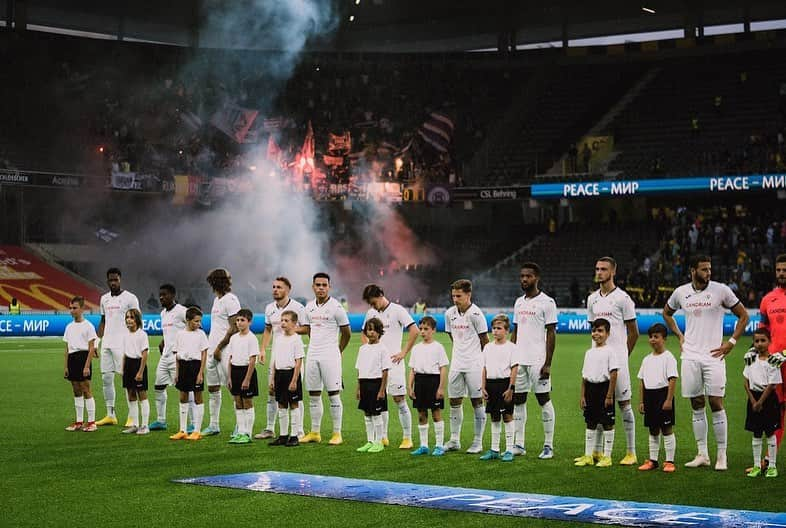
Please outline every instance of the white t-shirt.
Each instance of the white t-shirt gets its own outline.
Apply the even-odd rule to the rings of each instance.
[[[165,309],[161,311],[161,324],[163,340],[164,344],[163,355],[168,355],[173,353],[176,349],[177,336],[180,331],[186,328],[186,307],[176,303],[170,310]]]
[[[517,356],[518,352],[516,345],[512,342],[508,341],[500,345],[492,341],[487,344],[483,349],[484,363],[486,370],[486,379],[509,379],[512,367],[518,364]]]
[[[273,341],[271,362],[272,361],[276,370],[285,370],[294,369],[296,364],[296,359],[302,359],[304,356],[304,348],[302,340],[300,336],[296,334],[288,336],[283,333]]]
[[[250,358],[258,356],[259,350],[259,344],[255,335],[250,331],[245,335],[238,333],[231,336],[228,347],[229,359],[231,365],[236,366],[249,366]]]
[[[593,347],[586,351],[582,371],[582,378],[593,383],[601,383],[610,379],[610,372],[614,370],[619,370],[623,365],[619,358],[620,354],[607,344],[601,347]]]
[[[385,345],[380,342],[373,344],[366,344],[361,346],[359,350],[355,366],[358,371],[358,379],[377,379],[382,377],[383,371],[388,370],[393,366],[392,361],[390,358],[391,353]]]
[[[411,369],[420,374],[440,374],[440,368],[449,365],[449,361],[445,350],[442,344],[436,341],[429,343],[419,343],[413,346],[409,360],[409,365]]]
[[[314,359],[328,357],[339,354],[339,327],[350,325],[348,317],[344,309],[336,299],[330,297],[324,304],[318,305],[315,299],[308,302],[305,309],[304,325],[310,326],[309,356]]]
[[[142,357],[142,352],[149,349],[149,342],[148,335],[143,329],[139,329],[134,332],[128,332],[124,337],[123,351],[125,356],[129,358],[137,359]]]
[[[367,312],[363,324],[364,328],[367,321],[375,317],[383,321],[384,333],[380,340],[387,348],[391,354],[395,354],[399,353],[402,347],[403,331],[415,323],[408,311],[402,306],[396,303],[391,302],[381,312],[371,307]],[[404,365],[402,361],[399,365]]]
[[[516,347],[518,352],[519,364],[529,366],[544,364],[546,357],[546,325],[557,325],[557,311],[554,299],[541,292],[534,297],[529,298],[525,295],[518,298],[514,306],[514,323],[516,327]]]
[[[204,331],[199,327],[196,331],[191,331],[184,329],[178,332],[175,340],[176,344],[175,348],[177,359],[185,361],[196,360],[201,360],[202,356],[202,351],[208,349],[209,345],[207,337]]]
[[[215,297],[213,303],[211,311],[211,321],[209,337],[210,352],[214,351],[218,345],[226,335],[230,327],[229,320],[231,317],[237,314],[241,307],[238,297],[233,293],[229,292],[220,297]]]
[[[590,323],[600,318],[608,320],[610,324],[610,330],[607,345],[613,346],[626,360],[628,356],[627,339],[627,329],[624,322],[636,320],[635,304],[628,294],[618,286],[607,294],[603,295],[599,289],[591,293],[587,300],[587,318]],[[592,341],[592,347],[596,342]]]
[[[638,378],[643,380],[645,389],[658,389],[668,387],[670,378],[678,378],[678,371],[677,362],[671,351],[665,350],[660,354],[649,353],[643,360],[638,373]]]
[[[782,376],[779,368],[769,364],[767,360],[757,357],[753,364],[744,366],[743,375],[748,380],[751,391],[763,392],[768,385],[774,384],[778,385],[782,383]]]
[[[109,349],[123,346],[123,337],[129,333],[125,323],[125,315],[128,310],[133,309],[140,310],[139,302],[136,296],[127,290],[123,290],[119,295],[114,296],[109,292],[102,295],[99,305],[101,315],[105,316],[104,334],[102,342],[104,348]]]
[[[718,348],[722,344],[723,336],[723,321],[725,310],[733,307],[740,302],[734,293],[728,286],[711,280],[705,289],[698,291],[693,288],[692,283],[688,283],[676,288],[668,300],[667,305],[673,310],[684,309],[686,325],[682,350],[682,360],[693,360],[720,359],[711,357],[711,350]]]
[[[486,319],[482,311],[473,303],[464,313],[460,313],[455,305],[447,309],[445,313],[445,331],[450,333],[453,341],[451,370],[462,372],[482,370],[483,360],[479,334],[486,334],[488,330]]]
[[[265,326],[271,329],[274,344],[277,337],[285,335],[281,329],[281,314],[285,311],[292,311],[296,313],[298,317],[298,324],[303,325],[305,320],[304,312],[305,308],[302,304],[295,300],[290,298],[287,304],[283,307],[279,307],[275,301],[268,304],[265,308]]]
[[[69,354],[81,351],[85,351],[89,350],[89,343],[97,339],[97,335],[94,326],[88,320],[84,319],[80,322],[71,321],[66,327],[64,334],[63,341],[67,343]]]

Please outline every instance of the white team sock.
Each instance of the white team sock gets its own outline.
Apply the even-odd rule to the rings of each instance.
[[[157,416],[157,421],[161,423],[166,423],[167,419],[166,416],[166,409],[168,396],[167,395],[166,389],[155,389],[155,400]]]
[[[460,405],[455,407],[451,406],[450,409],[450,425],[451,423],[450,440],[452,441],[459,442],[460,440],[461,431],[463,420],[463,409]]]
[[[519,404],[514,406],[515,439],[514,440],[516,445],[525,446],[525,429],[527,418],[527,409],[526,404]]]
[[[84,397],[82,396],[76,397],[75,395],[74,399],[74,403],[76,414],[76,422],[83,422],[84,412]]]
[[[341,433],[343,420],[343,404],[339,394],[329,396],[331,418],[333,423],[333,433]]]
[[[428,447],[428,443],[429,427],[428,423],[424,424],[419,424],[418,426],[419,438],[421,447]]]
[[[301,401],[297,409],[295,409],[298,416],[297,421],[297,425],[298,423],[297,429],[292,432],[297,434],[297,436],[302,436],[304,433],[304,409],[305,407],[303,402]]]
[[[253,406],[246,410],[246,421],[245,434],[251,436],[253,431],[254,421],[255,423],[255,410]]]
[[[444,448],[445,424],[444,420],[439,421],[435,421],[434,423],[435,439],[435,443],[436,447]]]
[[[635,442],[635,415],[633,411],[632,405],[629,404],[622,409],[623,426],[625,433],[628,453],[636,453]]]
[[[510,451],[514,444],[515,428],[515,422],[511,421],[511,422],[504,423],[505,439],[505,450]]]
[[[108,416],[115,417],[115,399],[114,372],[102,373],[103,392]]]
[[[705,410],[704,408],[696,410],[693,410],[693,418],[692,422],[694,435],[697,444],[698,454],[708,457],[707,438],[708,427]]]
[[[194,404],[192,423],[195,431],[200,432],[202,427],[204,412],[204,403],[200,404]]]
[[[663,439],[665,454],[666,458],[664,459],[668,462],[674,462],[676,449],[676,438],[674,433],[668,435],[663,435]]]
[[[383,425],[382,421],[382,417],[380,415],[372,416],[372,421],[374,426],[375,436],[375,442],[381,442],[384,435]]]
[[[184,433],[187,429],[188,417],[189,403],[179,403],[179,431]]]
[[[88,422],[95,422],[95,412],[96,410],[95,399],[92,397],[89,398],[85,399],[85,406],[87,413],[88,419],[87,417]]]
[[[266,424],[265,429],[271,431],[275,431],[275,425],[276,417],[278,416],[280,422],[280,409],[278,406],[278,404],[273,396],[269,396],[266,407]],[[279,432],[281,436],[286,435],[287,430],[284,430]]]
[[[235,426],[236,434],[242,434],[242,429],[244,417],[244,410],[235,408],[236,428]]]
[[[132,426],[137,427],[139,426],[139,410],[136,400],[130,403],[128,411],[128,418],[132,421]]]
[[[389,422],[389,411],[381,411],[380,415],[382,420],[383,424],[384,437],[387,438],[389,429],[388,430]]]
[[[591,457],[595,448],[596,434],[596,429],[585,429],[585,456]]]
[[[374,434],[375,434],[373,421],[371,416],[364,416],[364,420],[366,431],[367,438],[367,442],[374,442]]]
[[[603,453],[605,457],[610,457],[612,453],[613,449],[615,433],[614,428],[609,431],[603,431],[604,448]]]
[[[761,456],[763,440],[761,437],[753,437],[752,440],[753,464],[753,467],[760,467],[761,463]]]
[[[657,462],[659,458],[660,440],[660,435],[655,435],[649,434],[649,459]]]
[[[278,408],[279,432],[279,436],[287,436],[289,429],[289,410],[286,408]],[[268,429],[272,431],[275,429]]]
[[[778,449],[776,436],[774,434],[768,437],[767,436],[768,455],[770,467],[777,467],[777,449]]]
[[[554,435],[556,414],[553,403],[550,399],[547,403],[542,406],[541,415],[544,432],[544,446],[553,447],[553,439]]]
[[[408,405],[405,399],[404,399],[397,403],[399,411],[399,417],[400,423],[402,428],[403,438],[412,438],[412,414]]]
[[[603,427],[600,423],[596,428],[594,452],[603,453],[603,447],[604,443],[603,434],[604,432]]]
[[[487,417],[483,404],[479,406],[474,408],[474,439],[473,443],[481,443],[482,445],[482,440],[486,423]]]
[[[208,403],[210,415],[209,427],[217,430],[220,426],[220,413],[222,401],[222,395],[220,387],[218,391],[209,393],[209,403]]]
[[[193,392],[189,392],[188,395],[188,416],[190,417],[192,425],[196,422],[195,417],[195,411],[196,405]],[[200,426],[201,428],[201,421]]]
[[[321,423],[324,410],[321,394],[313,397],[313,395],[309,397],[309,402],[311,422],[311,432],[320,433],[321,427]]]
[[[302,409],[302,404],[295,409],[291,409],[290,424],[290,429],[289,436],[298,437],[302,431],[301,413]]]
[[[132,403],[136,404],[137,403],[131,402],[128,390],[126,390],[125,393],[127,405],[129,409],[132,405]],[[139,400],[137,400],[140,404],[141,406],[141,401]],[[138,394],[137,397],[138,398],[139,398]]]
[[[500,451],[500,443],[501,435],[502,423],[498,421],[497,422],[491,421],[491,450],[498,452]]]
[[[149,399],[145,399],[140,401],[141,413],[141,427],[147,427],[149,423],[150,408],[150,404]]]
[[[725,409],[719,410],[721,411],[712,412],[712,425],[717,447],[718,455],[721,456],[726,454],[727,442],[727,418]]]

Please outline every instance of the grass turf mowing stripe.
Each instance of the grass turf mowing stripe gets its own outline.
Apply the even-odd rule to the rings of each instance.
[[[510,492],[337,477],[272,471],[178,479],[173,482],[207,486],[248,490],[424,508],[568,521],[641,527],[694,526],[705,528],[754,527],[786,527],[786,513],[779,513],[596,499]]]

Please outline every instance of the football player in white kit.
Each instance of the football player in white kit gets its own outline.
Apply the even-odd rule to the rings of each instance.
[[[405,359],[414,345],[419,335],[418,328],[408,311],[402,306],[387,299],[382,288],[375,284],[370,284],[365,287],[362,295],[363,299],[370,307],[365,316],[364,324],[372,318],[379,318],[383,323],[385,329],[380,342],[392,353],[391,359],[394,365],[388,372],[387,394],[392,397],[399,410],[399,419],[402,427],[403,437],[399,449],[411,449],[413,446],[411,438],[412,434],[412,415],[406,401],[406,372]],[[388,446],[388,433],[389,411],[382,411],[383,429],[383,445]],[[407,341],[402,350],[402,338],[405,329],[408,333]],[[361,334],[361,340],[364,344],[368,341],[365,334]]]
[[[556,339],[557,311],[555,300],[538,289],[538,284],[541,273],[540,267],[534,262],[524,262],[520,269],[520,284],[524,294],[515,301],[511,342],[516,344],[519,367],[517,373],[513,400],[514,404],[515,438],[513,448],[509,450],[515,455],[523,455],[525,451],[525,432],[527,416],[526,402],[528,393],[533,391],[540,406],[544,435],[543,449],[539,455],[540,459],[553,459],[553,441],[555,421],[555,410],[550,397],[551,385],[550,374]]]
[[[231,275],[226,269],[218,268],[210,272],[206,280],[213,290],[215,297],[211,311],[211,322],[208,340],[209,345],[206,370],[206,381],[208,386],[210,421],[208,427],[200,433],[205,437],[220,434],[220,414],[222,399],[221,386],[227,384],[229,370],[228,363],[229,359],[228,354],[222,354],[232,335],[238,332],[235,322],[235,317],[241,307],[238,297],[231,290]]]
[[[634,302],[626,292],[615,285],[616,261],[611,257],[606,256],[598,259],[595,266],[595,279],[600,288],[591,293],[587,300],[587,319],[591,323],[596,319],[602,318],[609,321],[611,328],[607,343],[619,355],[618,360],[623,367],[618,371],[615,392],[615,398],[620,408],[627,445],[626,455],[620,461],[620,465],[633,465],[637,463],[635,444],[635,416],[631,403],[632,390],[629,367],[629,357],[633,350],[639,335]],[[599,424],[596,434],[596,449],[598,453],[602,452],[603,430]]]
[[[728,286],[711,280],[711,257],[700,255],[692,258],[689,267],[691,281],[675,289],[663,309],[663,317],[670,329],[679,338],[681,353],[681,384],[683,397],[690,399],[693,412],[693,430],[699,452],[693,460],[685,464],[686,467],[710,466],[707,443],[706,394],[712,413],[712,424],[717,446],[716,470],[722,471],[727,469],[727,420],[723,399],[725,395],[726,371],[725,357],[729,354],[744,330],[749,320],[749,316],[744,306]],[[723,342],[723,321],[727,308],[738,318],[731,338]],[[681,308],[685,312],[685,332],[680,331],[673,314]]]
[[[139,310],[139,302],[137,297],[132,293],[121,288],[121,269],[114,267],[107,270],[106,277],[110,291],[102,295],[99,303],[100,307],[101,318],[97,331],[98,337],[102,339],[100,357],[100,366],[102,374],[103,391],[107,412],[106,416],[97,422],[96,426],[113,425],[118,423],[115,410],[115,390],[114,379],[115,375],[122,375],[123,357],[123,342],[125,335],[129,333],[125,321],[125,315],[128,310],[133,309]]]
[[[272,341],[284,334],[281,328],[281,314],[285,311],[289,310],[296,313],[300,322],[304,321],[304,306],[290,297],[291,289],[291,283],[287,277],[276,277],[272,284],[272,293],[273,301],[265,307],[265,328],[262,337],[258,362],[264,364],[266,357],[266,351]],[[273,438],[276,419],[278,414],[278,403],[273,395],[268,394],[266,418],[266,425],[264,430],[253,437],[257,439],[264,439]],[[305,436],[302,429],[304,406],[300,404],[294,412],[300,413],[301,430],[296,432],[298,437]],[[274,373],[273,369],[269,367],[267,387],[272,383]],[[270,357],[266,363],[272,366],[274,358]]]
[[[336,299],[330,296],[330,278],[327,273],[319,272],[313,276],[312,288],[316,298],[307,303],[303,322],[297,333],[309,335],[310,339],[305,368],[306,387],[309,392],[309,405],[311,420],[311,431],[302,438],[301,443],[321,442],[321,421],[323,413],[322,390],[326,390],[329,398],[333,430],[329,445],[339,445],[343,443],[341,431],[343,416],[343,406],[340,396],[342,385],[342,354],[352,336],[346,311]]]
[[[186,323],[186,307],[176,303],[176,288],[171,284],[162,284],[159,289],[159,300],[163,309],[160,314],[161,320],[162,339],[159,345],[160,358],[156,370],[154,389],[157,417],[155,421],[148,426],[151,431],[167,429],[166,409],[167,405],[167,385],[175,385],[176,363],[175,347],[178,332],[185,329]]]

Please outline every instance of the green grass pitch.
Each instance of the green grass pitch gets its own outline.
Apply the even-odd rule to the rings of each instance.
[[[69,383],[62,379],[62,342],[58,339],[0,339],[2,434],[0,490],[4,505],[1,526],[97,525],[132,526],[196,526],[219,522],[223,525],[272,524],[298,526],[369,526],[384,518],[384,526],[475,526],[492,521],[497,526],[557,526],[556,522],[505,517],[483,518],[476,514],[290,496],[174,484],[172,478],[271,470],[524,492],[773,511],[783,509],[773,498],[782,495],[781,479],[747,479],[742,471],[751,464],[750,435],[743,430],[745,401],[741,372],[745,339],[728,359],[727,407],[729,416],[729,470],[723,474],[708,468],[690,470],[681,466],[695,454],[688,401],[677,398],[677,472],[669,475],[658,472],[640,473],[633,467],[573,468],[572,459],[583,451],[584,425],[578,403],[582,357],[590,341],[587,335],[558,335],[553,371],[553,397],[557,414],[554,460],[537,460],[542,440],[539,409],[534,398],[530,398],[527,437],[528,454],[511,464],[478,461],[477,456],[453,452],[442,458],[414,457],[396,448],[401,435],[395,407],[391,407],[390,434],[392,447],[377,455],[355,453],[355,448],[365,442],[363,420],[354,398],[356,379],[354,364],[360,336],[354,335],[344,359],[344,445],[336,447],[310,444],[294,448],[273,448],[258,440],[252,446],[233,446],[226,443],[235,421],[229,396],[224,395],[220,436],[193,443],[169,441],[170,432],[155,432],[145,437],[120,435],[120,427],[106,427],[93,434],[65,432],[64,427],[73,420],[73,402]],[[637,414],[637,441],[639,461],[647,457],[647,432]],[[633,377],[647,348],[646,338],[641,338],[630,363]],[[169,392],[168,423],[177,424],[177,395],[173,388]],[[619,415],[614,458],[617,462],[624,453],[625,442]],[[104,411],[99,375],[93,376],[98,419]],[[256,432],[265,421],[264,397],[256,399]],[[472,433],[472,415],[466,411],[462,444],[469,446]],[[151,379],[158,356],[158,338],[151,338]],[[327,405],[322,429],[331,430]],[[124,420],[126,408],[120,397],[118,414]],[[155,420],[155,405],[151,400],[151,420]],[[490,444],[490,433],[487,426],[485,448]],[[447,345],[447,335],[441,334],[439,340]],[[677,350],[675,341],[669,340],[670,349]],[[638,403],[638,391],[634,389],[634,405]],[[711,454],[715,456],[710,432]]]

